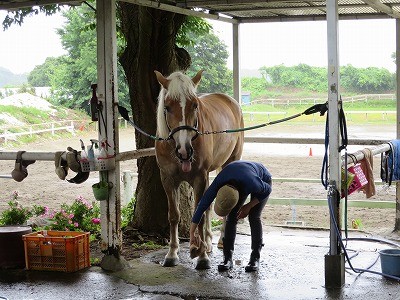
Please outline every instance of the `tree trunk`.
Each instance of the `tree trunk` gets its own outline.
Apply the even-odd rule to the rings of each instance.
[[[123,2],[118,2],[119,7],[118,11],[121,22],[121,30],[126,40],[126,46],[119,59],[125,72],[129,88],[133,118],[135,123],[148,134],[156,135],[156,118],[157,100],[160,88],[153,70],[157,70],[166,75],[178,70],[186,69],[190,63],[190,57],[186,51],[175,46],[175,37],[178,30],[184,21],[186,16],[139,6]],[[132,225],[142,231],[148,233],[156,233],[167,237],[169,233],[168,212],[168,205],[165,193],[161,183],[159,170],[155,157],[146,157],[137,160],[138,172],[138,182],[135,194],[136,202],[134,219]],[[136,131],[135,138],[137,149],[154,147],[154,140]],[[187,196],[181,198],[181,204],[185,207],[190,206],[192,192],[180,193]],[[182,236],[188,236],[188,225],[183,223],[183,231],[179,231]],[[183,215],[184,223],[190,222],[190,217]]]

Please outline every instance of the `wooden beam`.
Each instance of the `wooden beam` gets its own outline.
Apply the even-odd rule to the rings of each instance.
[[[221,21],[234,24],[240,23],[235,19],[229,18],[221,16],[214,14],[206,13],[201,11],[197,11],[166,4],[160,3],[159,1],[145,0],[123,0],[123,2],[134,4],[162,10],[185,15],[198,17]]]
[[[368,4],[368,5],[376,10],[386,14],[394,18],[400,18],[400,13],[399,13],[395,11],[389,6],[384,4],[379,0],[363,0],[364,3]]]
[[[36,6],[52,5],[53,4],[62,5],[77,6],[81,5],[83,1],[66,1],[64,2],[56,0],[34,0],[32,1],[16,2],[12,2],[5,4],[6,3],[1,3],[0,5],[0,9],[3,10],[16,10],[18,9]]]

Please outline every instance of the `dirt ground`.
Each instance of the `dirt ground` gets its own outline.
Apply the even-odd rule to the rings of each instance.
[[[11,179],[0,178],[1,193],[0,198],[0,212],[7,208],[7,203],[11,198],[12,192],[17,191],[19,195],[19,201],[23,206],[42,205],[57,209],[63,203],[72,203],[76,197],[81,196],[90,201],[95,201],[91,188],[92,184],[98,182],[98,172],[92,172],[88,180],[81,184],[73,184],[60,180],[54,172],[54,162],[44,161],[39,161],[28,167],[29,176],[19,183]],[[322,145],[251,144],[246,144],[242,159],[259,161],[265,164],[275,178],[307,178],[316,179],[320,178],[324,149]],[[301,221],[304,227],[329,228],[329,212],[327,206],[267,205],[263,217],[263,224],[268,225],[285,225],[287,221]],[[349,208],[348,213],[349,224],[354,219],[360,219],[364,231],[390,236],[394,227],[395,217],[395,209]],[[0,144],[4,151],[14,151],[18,150],[51,152],[56,151],[65,151],[68,145],[76,149],[80,148],[79,138],[88,143],[90,138],[97,138],[97,132],[78,131],[75,136],[45,140],[13,148]],[[289,183],[274,182],[271,198],[303,198],[326,199],[326,192],[321,183]],[[323,124],[312,126],[279,126],[252,132],[252,135],[302,137],[323,137]],[[382,126],[371,126],[364,129],[355,128],[349,131],[349,138],[356,137],[363,138],[368,135],[375,139],[382,138],[393,139],[395,135],[394,126],[382,130]],[[128,128],[120,130],[120,151],[126,151],[135,149],[133,128]],[[395,200],[395,187],[385,190],[382,185],[376,185],[377,194],[370,200]],[[0,161],[0,175],[9,175],[14,167],[14,161]],[[121,171],[127,170],[136,171],[136,161],[126,161],[121,163]],[[380,156],[375,156],[374,161],[374,172],[375,180],[379,181]],[[361,193],[350,195],[349,199],[365,200],[365,196]],[[351,151],[360,150],[360,146],[352,146]],[[76,173],[70,172],[67,178],[73,177]]]

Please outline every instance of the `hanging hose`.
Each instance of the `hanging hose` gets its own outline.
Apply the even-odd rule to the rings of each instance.
[[[339,243],[343,251],[350,268],[353,272],[361,274],[361,273],[366,272],[374,274],[380,275],[396,280],[400,281],[400,277],[394,276],[389,274],[385,274],[381,272],[378,272],[367,269],[355,268],[352,265],[348,253],[341,237],[340,231],[334,213],[332,198],[333,193],[338,193],[338,192],[334,187],[330,185],[329,187],[328,198],[328,204],[330,215],[330,217],[333,222],[335,231],[337,235]],[[392,243],[391,244],[393,245],[400,248],[400,245]],[[386,241],[380,239],[379,242],[386,243]],[[376,262],[370,266],[368,267],[370,268],[376,263]],[[375,242],[379,240],[374,239],[372,240]],[[355,240],[358,238],[354,238],[351,240]],[[366,240],[365,238],[361,240]],[[345,239],[348,240],[350,239]]]

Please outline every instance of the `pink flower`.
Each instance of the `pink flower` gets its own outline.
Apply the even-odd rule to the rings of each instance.
[[[100,224],[101,220],[98,218],[92,218],[92,223],[95,224]]]
[[[75,215],[71,213],[70,215],[69,213],[69,219],[72,219],[74,216]]]
[[[79,227],[79,226],[78,222],[74,222],[74,227]]]

